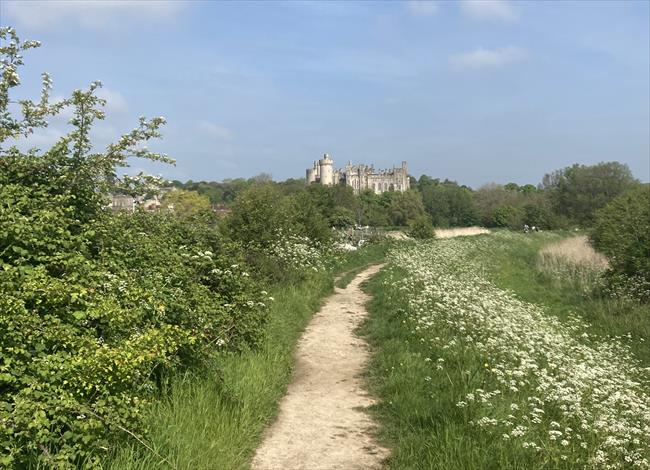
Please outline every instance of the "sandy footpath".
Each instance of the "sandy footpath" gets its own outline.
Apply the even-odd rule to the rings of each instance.
[[[379,446],[372,437],[376,424],[363,409],[374,402],[367,394],[359,377],[369,356],[367,343],[353,333],[367,314],[364,304],[369,298],[359,287],[362,282],[378,272],[381,266],[372,266],[357,275],[346,289],[336,289],[310,323],[298,344],[296,352],[296,363],[293,380],[280,404],[279,418],[266,432],[265,437],[252,462],[252,470],[330,470],[379,469],[383,459],[388,456],[388,450]]]

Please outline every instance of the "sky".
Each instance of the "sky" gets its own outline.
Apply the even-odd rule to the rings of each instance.
[[[134,161],[129,172],[145,171],[171,179],[212,181],[270,173],[276,180],[304,177],[306,168],[327,151],[340,168],[350,161],[388,169],[406,159],[411,175],[455,180],[476,188],[486,183],[539,184],[544,174],[576,163],[587,164],[616,160],[627,164],[638,179],[650,181],[650,1],[467,1],[265,2],[158,1],[0,1],[0,25],[14,27],[22,38],[42,40],[43,47],[25,53],[25,67],[20,71],[22,82],[13,98],[38,98],[41,71],[52,74],[55,100],[100,79],[104,86],[99,94],[107,100],[107,118],[94,130],[94,141],[100,148],[134,127],[139,116],[165,116],[164,138],[148,146],[176,158],[175,167]],[[45,148],[68,131],[66,112],[20,145]]]

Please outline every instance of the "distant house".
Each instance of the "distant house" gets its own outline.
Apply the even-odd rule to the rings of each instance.
[[[107,207],[116,212],[122,211],[134,212],[136,205],[136,199],[132,196],[121,194],[111,194],[111,202]]]
[[[122,194],[110,194],[110,201],[107,207],[114,212],[125,211],[131,213],[135,211],[137,207],[141,207],[146,210],[151,211],[159,210],[162,206],[162,198],[165,193],[175,190],[175,188],[160,188],[159,192],[149,197],[141,196],[133,196]]]

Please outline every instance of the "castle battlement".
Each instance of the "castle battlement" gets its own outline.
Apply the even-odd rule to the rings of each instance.
[[[324,154],[320,160],[314,162],[313,167],[306,170],[306,184],[318,183],[329,186],[340,184],[352,187],[354,194],[359,194],[363,191],[369,189],[378,194],[388,191],[397,191],[402,192],[408,190],[410,186],[406,161],[401,161],[401,166],[388,169],[375,170],[373,165],[358,164],[353,166],[349,161],[344,169],[334,170],[334,162],[329,154]]]

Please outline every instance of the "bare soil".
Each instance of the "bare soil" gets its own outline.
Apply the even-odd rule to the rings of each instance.
[[[368,345],[354,333],[368,313],[364,307],[369,297],[359,289],[362,282],[378,272],[381,266],[373,266],[358,274],[345,289],[336,289],[310,323],[297,346],[294,378],[281,402],[278,419],[267,431],[265,437],[252,462],[252,470],[332,470],[379,469],[390,451],[378,445],[374,437],[376,425],[364,409],[373,404],[373,400],[364,389],[361,376],[369,356]]]

